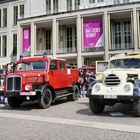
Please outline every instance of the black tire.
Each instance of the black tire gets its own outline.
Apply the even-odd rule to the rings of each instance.
[[[68,96],[67,97],[68,100],[70,101],[74,101],[78,100],[78,99],[80,96],[80,91],[78,86],[76,85],[74,85],[73,88],[73,94]]]
[[[22,100],[16,97],[8,97],[8,102],[9,106],[13,108],[17,108],[22,104]]]
[[[41,95],[38,100],[39,106],[43,109],[47,108],[51,105],[52,101],[52,93],[50,89],[49,88],[45,88],[43,92],[42,91]]]
[[[133,101],[133,106],[134,114],[135,116],[140,117],[140,99],[136,100]]]
[[[105,104],[97,100],[95,100],[91,98],[89,98],[89,104],[91,111],[95,114],[99,114],[103,112],[105,105]]]

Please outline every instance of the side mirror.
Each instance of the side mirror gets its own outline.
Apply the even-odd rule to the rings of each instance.
[[[9,73],[14,72],[15,64],[14,62],[10,62],[12,63],[8,63],[6,66],[6,73]]]

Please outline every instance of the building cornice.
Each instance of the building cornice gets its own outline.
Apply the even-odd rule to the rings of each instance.
[[[48,14],[41,15],[28,17],[27,18],[19,19],[18,21],[30,20],[33,19],[42,18],[48,16],[46,17],[50,17],[55,16],[53,17],[61,15],[69,14],[73,15],[71,14],[80,12],[89,11],[96,10],[94,11],[107,8],[109,13],[109,9],[115,7],[113,8],[121,7],[119,8],[131,5],[135,5],[140,4],[140,2],[132,2],[130,3],[117,4],[113,5],[107,5],[99,7],[92,7],[84,9],[80,9],[76,10],[68,11],[61,12]],[[129,6],[130,10],[132,7],[130,8]]]

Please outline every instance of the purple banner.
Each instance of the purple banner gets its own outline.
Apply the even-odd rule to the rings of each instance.
[[[22,51],[25,52],[29,52],[30,50],[30,38],[31,34],[30,36],[31,31],[30,33],[30,27],[24,27],[23,30],[23,46]]]
[[[84,21],[83,26],[84,42],[84,48],[99,47],[103,46],[103,30],[102,21],[101,19],[97,19],[95,20],[90,20]]]

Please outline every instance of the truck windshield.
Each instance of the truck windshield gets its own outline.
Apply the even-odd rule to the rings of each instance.
[[[45,70],[46,68],[47,63],[46,65],[47,62],[45,61],[37,61],[35,62],[27,62],[19,63],[16,67],[16,71],[26,71],[33,70],[31,71],[36,70]]]
[[[111,69],[116,68],[127,68],[125,69],[132,68],[140,68],[140,59],[138,58],[128,58],[126,59],[122,59],[112,60],[110,63],[110,67]]]

